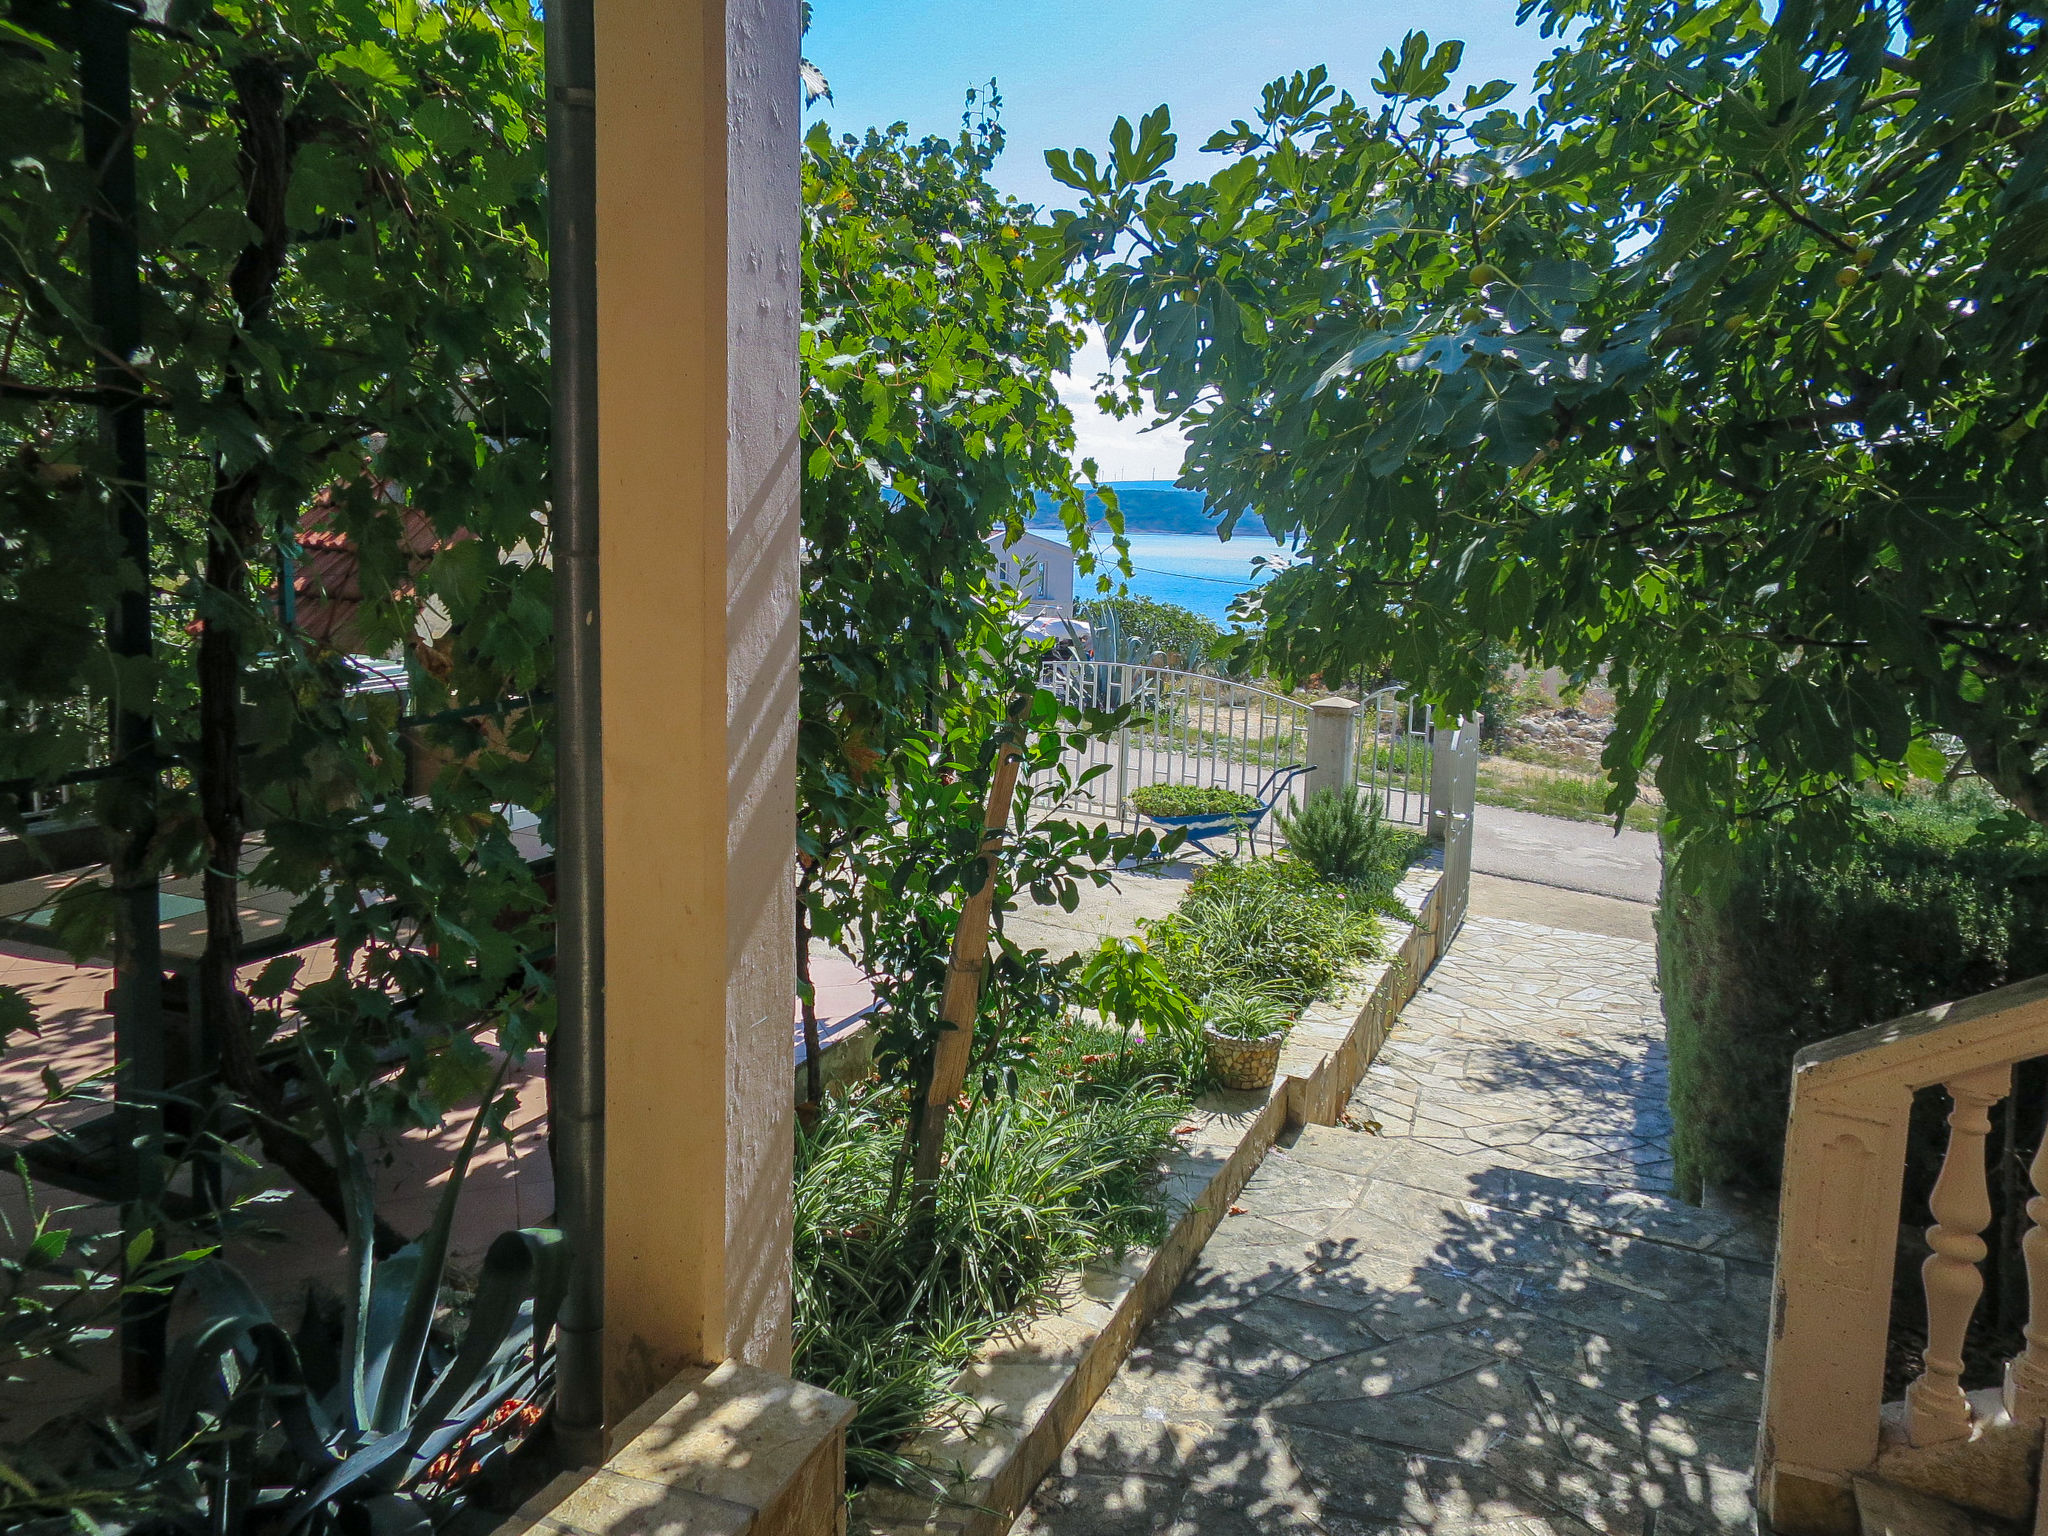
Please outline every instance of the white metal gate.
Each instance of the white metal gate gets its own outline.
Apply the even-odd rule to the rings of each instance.
[[[1317,783],[1356,782],[1378,796],[1389,821],[1428,829],[1433,785],[1428,708],[1390,688],[1370,694],[1360,705],[1336,755],[1350,760],[1322,763],[1312,760],[1311,735],[1323,746],[1330,738],[1313,730],[1311,704],[1252,685],[1204,674],[1126,662],[1070,660],[1045,663],[1042,683],[1065,703],[1102,708],[1136,707],[1132,719],[1113,736],[1069,751],[1063,766],[1076,779],[1093,767],[1104,770],[1070,797],[1066,808],[1129,826],[1139,819],[1129,797],[1140,786],[1153,783],[1217,787],[1278,800],[1278,809],[1292,809],[1307,792],[1305,778],[1275,778],[1291,768],[1315,768]],[[1276,821],[1267,815],[1246,839],[1252,848],[1273,851],[1284,841]]]
[[[1377,797],[1389,822],[1427,829],[1434,791],[1430,707],[1421,701],[1403,697],[1398,687],[1387,687],[1366,695],[1357,713],[1352,780]]]
[[[1463,924],[1469,902],[1481,722],[1476,719],[1438,728],[1432,738],[1432,799],[1436,803],[1429,830],[1443,842],[1444,871],[1440,896],[1444,909],[1440,946],[1448,946]]]
[[[1128,825],[1139,819],[1129,796],[1142,785],[1171,784],[1222,788],[1262,798],[1277,789],[1284,809],[1291,801],[1276,779],[1287,769],[1307,765],[1308,706],[1268,690],[1209,675],[1132,663],[1093,661],[1048,661],[1041,681],[1065,703],[1107,709],[1135,705],[1133,717],[1111,737],[1069,752],[1064,766],[1075,778],[1092,768],[1105,768],[1069,800],[1068,808]],[[1278,827],[1269,815],[1252,830],[1248,841],[1269,851],[1280,844]]]

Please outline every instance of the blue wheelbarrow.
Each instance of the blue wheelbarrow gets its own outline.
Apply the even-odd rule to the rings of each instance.
[[[1188,815],[1161,815],[1140,811],[1146,820],[1165,828],[1182,832],[1187,842],[1216,858],[1226,856],[1210,844],[1209,840],[1231,834],[1238,844],[1255,831],[1278,802],[1281,790],[1299,776],[1313,771],[1313,765],[1298,764],[1277,768],[1266,779],[1254,797],[1257,803],[1254,808],[1236,812],[1212,812]]]

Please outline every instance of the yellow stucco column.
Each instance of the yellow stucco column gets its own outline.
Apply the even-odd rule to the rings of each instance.
[[[735,1359],[777,1371],[789,1367],[794,794],[798,548],[798,0],[596,0],[598,384],[606,982],[605,1295],[607,1418],[614,1423],[688,1364]]]

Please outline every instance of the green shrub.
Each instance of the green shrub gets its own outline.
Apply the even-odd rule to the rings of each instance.
[[[1504,645],[1489,646],[1485,657],[1480,706],[1482,741],[1489,747],[1496,744],[1504,732],[1534,710],[1544,707],[1548,700],[1534,680],[1524,672],[1518,675],[1519,661],[1514,652]]]
[[[1008,1319],[1047,1304],[1063,1277],[1090,1258],[1159,1237],[1163,1221],[1149,1182],[1186,1102],[1152,1077],[1105,1090],[1085,1081],[1071,1059],[1060,1059],[1058,1070],[952,1116],[934,1226],[918,1231],[910,1199],[889,1202],[905,1119],[902,1096],[883,1088],[828,1102],[815,1127],[799,1133],[794,1187],[795,1375],[854,1400],[859,1409],[848,1431],[848,1470],[855,1482],[929,1483],[934,1475],[902,1456],[901,1441],[949,1408],[972,1411],[951,1398],[955,1374]]]
[[[1287,1029],[1291,1022],[1282,1007],[1271,997],[1259,992],[1218,987],[1205,999],[1201,1009],[1201,1020],[1206,1029],[1231,1039],[1260,1040]]]
[[[1103,939],[1096,950],[1084,956],[1074,974],[1068,997],[1073,1004],[1096,1010],[1105,1028],[1114,1032],[1116,1055],[1127,1056],[1134,1036],[1143,1041],[1151,1057],[1166,1066],[1166,1075],[1179,1082],[1200,1076],[1203,1058],[1191,1000],[1176,986],[1159,960],[1140,938],[1114,936]],[[1064,1033],[1070,1041],[1075,1033],[1069,1028]]]
[[[1980,805],[1920,794],[1900,802],[1872,797],[1864,802],[1861,838],[1823,858],[1776,830],[1760,833],[1735,849],[1709,896],[1667,885],[1658,918],[1659,966],[1669,1041],[1673,1144],[1679,1193],[1696,1200],[1705,1184],[1774,1189],[1781,1169],[1792,1055],[1810,1043],[2048,970],[2048,849],[2038,837],[2019,846],[1974,836]]]
[[[1211,650],[1223,637],[1224,631],[1215,623],[1180,605],[1129,595],[1089,603],[1082,616],[1099,626],[1112,618],[1126,637],[1137,640],[1143,653],[1158,650],[1191,658]]]
[[[1383,932],[1375,912],[1383,897],[1374,887],[1327,882],[1306,865],[1287,857],[1221,862],[1202,870],[1173,914],[1145,924],[1147,941],[1174,984],[1198,1002],[1220,988],[1263,993],[1285,1008],[1296,1009],[1333,994],[1347,970],[1380,950]]]
[[[1333,786],[1316,789],[1298,813],[1276,817],[1292,855],[1327,879],[1345,882],[1363,880],[1406,867],[1415,837],[1384,822],[1380,800],[1354,785],[1342,788]]]
[[[1222,788],[1153,783],[1139,786],[1130,793],[1131,802],[1138,811],[1151,816],[1189,816],[1212,815],[1249,816],[1259,810],[1259,801],[1251,795]]]

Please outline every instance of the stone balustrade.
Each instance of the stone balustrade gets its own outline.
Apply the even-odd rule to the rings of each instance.
[[[1985,1231],[1993,1217],[1984,1158],[1991,1111],[2010,1091],[2012,1065],[2048,1053],[2048,977],[2042,977],[1817,1044],[1796,1056],[1787,1139],[1771,1333],[1757,1466],[1760,1509],[1781,1536],[1819,1536],[1856,1530],[1853,1479],[1871,1471],[2012,1518],[2034,1514],[2033,1462],[2048,1404],[2048,1150],[2035,1157],[2023,1252],[2031,1301],[2025,1348],[2007,1367],[2003,1392],[1966,1393],[1962,1384],[1964,1345],[1984,1287]],[[1881,1403],[1912,1094],[1939,1085],[1951,1105],[1944,1161],[1929,1200],[1928,1256],[1921,1269],[1928,1323],[1921,1370],[1899,1405]]]

